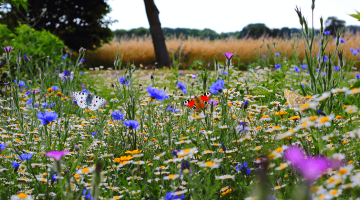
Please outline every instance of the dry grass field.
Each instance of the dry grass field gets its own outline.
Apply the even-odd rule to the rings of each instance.
[[[241,56],[240,62],[247,64],[255,59],[256,52],[258,55],[269,54],[268,46],[270,46],[271,54],[270,60],[271,62],[275,52],[281,53],[281,56],[285,56],[289,58],[293,50],[291,45],[294,45],[294,53],[299,56],[300,60],[304,59],[304,45],[303,41],[296,37],[287,39],[275,38],[264,38],[266,37],[258,39],[238,39],[216,40],[212,41],[208,40],[201,40],[197,38],[181,39],[183,38],[167,38],[166,43],[170,57],[171,55],[171,48],[177,50],[180,44],[186,53],[186,55],[183,60],[182,68],[185,69],[196,60],[200,60],[206,63],[214,61],[214,57],[215,55],[219,57],[221,62],[223,57],[222,52],[232,52]],[[114,54],[115,51],[123,52],[123,65],[128,61],[138,66],[139,64],[148,65],[155,63],[155,58],[153,44],[150,36],[145,37],[114,40],[109,44],[106,44],[95,51],[87,51],[86,64],[90,67],[104,66],[105,68],[113,66]],[[340,49],[344,50],[345,58],[347,61],[359,59],[360,54],[354,56],[350,50],[350,48],[360,48],[360,34],[354,34],[346,33],[341,36],[346,42],[340,45]],[[331,38],[326,51],[334,52],[335,44],[334,38]],[[320,38],[314,41],[316,49],[314,54],[317,54],[319,45]]]

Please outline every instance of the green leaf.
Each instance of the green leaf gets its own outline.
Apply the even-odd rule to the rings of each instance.
[[[360,12],[356,11],[358,13],[356,14],[351,14],[349,15],[359,20],[360,22]]]
[[[351,90],[353,88],[359,88],[360,86],[360,80],[356,82],[351,86]]]

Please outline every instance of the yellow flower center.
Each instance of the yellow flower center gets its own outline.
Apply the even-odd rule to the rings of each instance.
[[[83,168],[85,169],[82,169],[82,173],[85,173],[91,171],[87,168]]]
[[[324,116],[326,117],[323,117],[320,121],[321,124],[327,122],[329,120],[328,117]]]
[[[333,190],[329,193],[332,195],[336,195],[338,193],[337,190]]]
[[[27,197],[28,196],[24,193],[19,193],[17,196],[20,198],[26,199]]]
[[[214,163],[211,161],[207,161],[206,164],[206,166],[214,166]]]
[[[176,177],[175,176],[174,174],[170,174],[168,177],[170,178],[168,179],[172,179]]]

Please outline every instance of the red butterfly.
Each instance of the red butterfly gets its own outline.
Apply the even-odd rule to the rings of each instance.
[[[183,104],[195,110],[196,111],[200,111],[206,108],[210,99],[211,94],[212,93],[208,92],[206,93],[205,93],[199,97],[197,97],[197,96],[193,99],[186,100]]]

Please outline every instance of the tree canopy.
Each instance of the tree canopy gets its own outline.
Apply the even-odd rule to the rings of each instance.
[[[45,29],[58,36],[70,49],[78,49],[81,47],[88,49],[95,49],[103,44],[108,42],[112,39],[113,35],[112,31],[108,27],[113,21],[104,19],[106,14],[110,13],[110,6],[103,0],[81,1],[83,0],[27,0],[28,8],[26,12],[23,8],[15,9],[17,6],[12,3],[7,3],[1,11],[0,14],[0,23],[7,24],[9,28],[13,30],[18,23],[16,22],[26,23],[28,24],[37,30]]]

